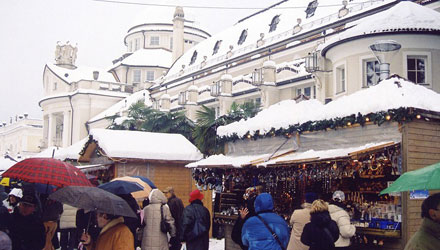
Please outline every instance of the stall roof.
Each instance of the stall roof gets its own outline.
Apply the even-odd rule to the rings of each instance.
[[[240,168],[246,166],[254,166],[263,167],[293,163],[331,160],[344,158],[348,158],[355,154],[362,152],[363,153],[395,145],[400,142],[386,141],[385,142],[369,143],[362,146],[318,151],[310,150],[303,152],[286,152],[275,157],[270,154],[252,155],[233,156],[217,155],[213,155],[205,159],[185,165],[189,168]]]
[[[33,156],[35,158],[52,158],[52,154],[55,159],[56,159],[64,161],[65,159],[78,160],[79,158],[79,154],[83,148],[88,139],[88,137],[86,137],[81,140],[75,143],[70,146],[65,148],[57,147],[49,147],[41,152]]]
[[[120,130],[98,129],[92,129],[90,135],[108,157],[126,158],[150,160],[179,161],[195,161],[200,160],[203,156],[195,146],[183,136],[179,134],[159,133],[136,131]]]
[[[5,171],[11,167],[15,164],[17,163],[17,162],[6,156],[0,158],[0,172],[1,174],[4,170]]]
[[[94,164],[92,165],[87,165],[75,166],[79,169],[84,173],[86,173],[98,170],[105,170],[109,168],[111,166],[107,164]]]
[[[319,121],[344,117],[359,113],[363,115],[371,113],[406,107],[416,108],[431,111],[440,112],[440,95],[432,90],[420,85],[415,84],[404,79],[396,76],[383,81],[376,85],[339,98],[325,105],[314,99],[297,103],[293,100],[287,100],[279,102],[260,112],[254,117],[247,120],[242,120],[224,126],[220,126],[217,131],[217,136],[231,136],[235,134],[242,138],[246,133],[254,134],[258,129],[260,134],[268,133],[272,128],[278,129],[282,128],[287,129],[290,125],[301,124],[311,121]]]

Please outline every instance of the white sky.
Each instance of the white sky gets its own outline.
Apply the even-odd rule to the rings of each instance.
[[[123,39],[137,17],[151,7],[147,6],[107,3],[85,0],[0,0],[0,75],[2,76],[0,96],[0,121],[9,122],[10,117],[29,112],[30,117],[41,118],[42,114],[38,102],[42,97],[42,75],[45,63],[54,63],[54,54],[57,41],[65,42],[69,41],[74,44],[78,44],[78,54],[76,65],[93,66],[108,69],[111,65],[111,61],[119,57],[125,50]],[[189,17],[197,20],[209,33],[214,34],[232,25],[242,18],[257,11],[253,10],[185,9],[184,11],[193,13]],[[267,7],[281,0],[169,0],[128,0],[133,2],[181,5],[239,7]]]

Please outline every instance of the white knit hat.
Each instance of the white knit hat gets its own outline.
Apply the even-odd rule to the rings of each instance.
[[[13,188],[10,192],[9,195],[12,195],[16,197],[21,198],[23,197],[23,193],[21,189],[17,188]]]
[[[345,196],[344,192],[343,192],[339,190],[338,190],[334,192],[332,198],[334,200],[338,199],[338,200],[342,202],[343,201],[345,200]]]

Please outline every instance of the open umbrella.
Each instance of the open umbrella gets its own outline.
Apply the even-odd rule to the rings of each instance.
[[[403,174],[387,188],[381,191],[380,195],[388,193],[397,192],[407,191],[422,190],[440,190],[440,162],[417,170],[407,172]]]
[[[143,181],[139,178],[129,176],[125,176],[123,177],[119,177],[112,180],[111,182],[116,181],[120,181],[135,182],[139,184],[143,187],[143,190],[139,191],[133,192],[130,194],[136,199],[143,199],[147,197],[153,188],[147,183]]]
[[[130,193],[143,190],[144,188],[143,186],[135,182],[116,180],[117,181],[113,181],[99,185],[98,188],[100,188],[109,192],[117,195],[124,194],[130,194]]]
[[[109,192],[99,188],[95,187],[67,186],[56,191],[49,196],[49,200],[50,199],[66,204],[82,209],[86,211],[95,211],[115,215],[137,218],[136,215],[127,203],[121,198]]]
[[[157,189],[157,188],[151,180],[146,177],[140,176],[133,176],[134,178],[138,178],[145,182],[146,183],[153,189]]]
[[[68,163],[52,158],[29,158],[15,164],[1,175],[3,177],[7,177],[33,183],[37,183],[58,186],[56,187],[73,186],[92,186],[92,185],[85,175],[76,167]]]

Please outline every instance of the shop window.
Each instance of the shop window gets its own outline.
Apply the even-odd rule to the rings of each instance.
[[[192,58],[191,56],[190,64],[188,65],[190,65],[194,64],[197,58],[197,54],[198,54],[196,50],[193,52]]]
[[[213,54],[211,55],[215,55],[218,51],[222,42],[222,40],[218,40],[215,44],[213,51]]]
[[[409,80],[417,84],[424,85],[428,85],[426,79],[426,67],[427,57],[425,56],[408,56],[407,59],[407,72],[408,80]]]
[[[246,39],[248,34],[247,29],[244,29],[241,34],[238,41],[238,45],[240,45],[244,43]]]
[[[313,0],[313,1],[309,3],[307,9],[305,10],[306,14],[306,18],[310,18],[310,17],[314,16],[316,8],[317,8],[318,4],[318,0]]]
[[[277,15],[275,16],[274,16],[269,26],[270,26],[269,32],[275,31],[279,22],[280,22],[280,18],[278,17],[281,15]]]
[[[336,94],[338,94],[346,91],[346,78],[345,69],[345,65],[342,65],[336,68]]]
[[[375,85],[379,82],[380,78],[380,65],[378,61],[376,60],[366,60],[363,65],[364,69],[363,68],[364,74],[363,81],[363,87],[367,87]]]
[[[153,81],[154,79],[154,71],[147,71],[146,78],[147,81]]]
[[[159,45],[159,37],[157,36],[154,36],[150,37],[150,45]]]
[[[139,70],[134,70],[133,73],[133,81],[134,83],[138,83],[141,82],[141,71]]]

